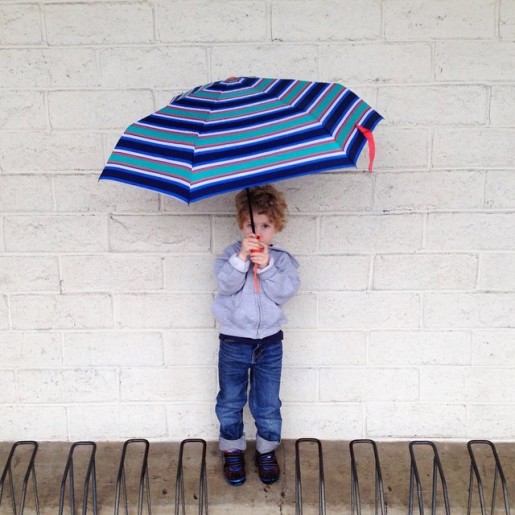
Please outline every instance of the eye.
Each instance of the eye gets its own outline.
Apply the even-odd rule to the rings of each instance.
[[[263,224],[263,228],[266,229],[270,228],[270,225],[268,224]]]

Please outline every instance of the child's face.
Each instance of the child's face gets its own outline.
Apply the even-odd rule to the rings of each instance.
[[[254,212],[253,214],[255,229],[255,234],[259,236],[261,241],[267,246],[271,244],[275,235],[277,231],[273,222],[271,222],[266,214],[259,214]],[[252,229],[251,225],[250,218],[245,218],[243,225],[242,231],[244,237],[252,233]]]

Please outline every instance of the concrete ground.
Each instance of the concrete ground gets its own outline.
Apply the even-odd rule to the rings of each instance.
[[[287,515],[295,513],[295,441],[284,441],[278,453],[283,473],[280,482],[271,486],[264,486],[259,480],[252,460],[254,449],[252,442],[247,450],[247,482],[238,488],[224,483],[221,472],[221,462],[216,442],[207,442],[207,468],[209,511],[212,515],[280,514]],[[387,512],[394,515],[408,512],[410,465],[408,442],[378,442]],[[152,513],[156,515],[173,513],[174,509],[179,443],[151,443],[148,461]],[[327,515],[350,512],[350,465],[349,442],[341,441],[322,442]],[[35,465],[41,513],[47,515],[59,513],[60,485],[71,443],[44,442],[39,444]],[[466,513],[470,465],[470,460],[465,442],[436,442],[445,475],[452,514]],[[96,462],[96,482],[99,514],[114,513],[117,478],[123,442],[97,443]],[[319,476],[317,447],[308,441],[300,445],[303,509],[305,515],[318,513]],[[362,444],[355,447],[363,513],[373,513],[374,487],[374,469],[370,445]],[[186,513],[198,513],[198,488],[201,445],[187,444],[184,454],[184,465]],[[142,444],[131,444],[127,450],[125,471],[127,484],[128,514],[137,513],[139,477],[143,453]],[[432,467],[432,450],[427,446],[416,446],[415,451],[426,508],[430,511]],[[77,513],[81,513],[82,508],[84,477],[89,451],[88,447],[77,447],[74,457],[74,476]],[[507,481],[509,493],[515,496],[515,443],[500,443],[496,445]],[[476,447],[475,453],[484,483],[486,501],[490,502],[494,467],[490,454],[485,447]],[[13,461],[15,496],[20,499],[22,477],[28,458],[25,448],[19,448]],[[5,480],[0,513],[10,513],[11,497],[7,476]],[[28,484],[25,514],[34,514],[34,495],[32,485]],[[0,445],[0,464],[3,469],[12,444],[4,443]],[[438,503],[436,513],[444,513],[442,490],[439,485],[437,495]],[[505,513],[500,488],[495,513]],[[477,491],[475,487],[473,513],[480,513]],[[120,501],[120,513],[126,513],[123,492]],[[70,513],[68,487],[64,513]],[[146,498],[141,513],[147,513]]]

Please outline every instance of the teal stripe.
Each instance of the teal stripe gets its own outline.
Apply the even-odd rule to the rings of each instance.
[[[172,165],[148,160],[144,157],[140,157],[131,155],[113,154],[110,159],[110,163],[131,166],[169,175],[172,174],[194,183],[200,180],[216,178],[221,175],[244,172],[248,170],[250,165],[255,173],[257,167],[257,170],[274,164],[274,168],[288,163],[294,159],[312,157],[333,151],[337,151],[341,150],[339,146],[331,142],[322,144],[317,142],[313,147],[287,150],[283,149],[280,155],[253,157],[249,160],[236,163],[211,163],[208,170],[191,172],[179,168]]]

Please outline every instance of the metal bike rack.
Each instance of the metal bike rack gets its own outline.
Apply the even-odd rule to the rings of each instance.
[[[5,483],[8,481],[9,489],[11,497],[12,514],[16,515],[23,515],[29,481],[31,480],[34,494],[34,498],[35,512],[39,515],[40,511],[35,468],[35,459],[38,449],[38,443],[34,441],[20,441],[13,444],[10,451],[9,455],[0,480],[0,505],[1,507]],[[13,459],[19,455],[18,449],[25,447],[31,448],[29,461],[25,470],[18,507],[16,501],[16,491],[13,478],[13,469],[12,465]]]
[[[478,490],[481,512],[482,515],[486,515],[487,512],[482,478],[480,472],[480,468],[473,449],[474,446],[479,447],[488,448],[491,452],[495,465],[495,470],[492,493],[491,504],[491,514],[493,515],[495,511],[495,504],[497,493],[498,482],[500,479],[503,494],[504,506],[504,511],[506,515],[510,515],[510,505],[508,495],[506,480],[495,445],[491,441],[485,440],[472,440],[468,442],[467,447],[471,460],[469,485],[468,508],[467,513],[470,515],[472,507],[472,494],[474,486],[474,478],[476,479]]]
[[[444,507],[446,515],[450,515],[450,509],[447,486],[443,470],[436,446],[433,442],[427,441],[412,441],[409,445],[409,450],[411,459],[410,476],[409,501],[409,515],[413,515],[414,497],[414,487],[416,487],[420,515],[424,515],[424,503],[422,491],[422,486],[416,460],[414,449],[415,446],[427,446],[431,448],[433,452],[432,483],[432,490],[431,511],[432,515],[436,515],[437,501],[437,489],[438,475],[440,478],[444,501]]]
[[[119,515],[120,498],[123,496],[125,509],[125,514],[129,515],[129,504],[127,492],[126,473],[126,459],[127,451],[129,446],[133,447],[143,444],[143,456],[141,466],[139,479],[138,502],[138,515],[142,515],[144,498],[146,497],[147,503],[147,511],[149,515],[151,514],[151,506],[150,489],[148,467],[149,442],[145,439],[130,439],[125,442],[123,446],[119,469],[117,479],[114,515]]]
[[[381,515],[385,515],[386,513],[382,476],[378,452],[376,443],[369,439],[358,439],[350,442],[349,446],[351,459],[351,514],[361,515],[361,501],[357,462],[355,454],[355,447],[359,445],[371,446],[373,452],[375,469],[375,495],[374,500],[375,514],[378,515],[380,509]]]
[[[182,506],[182,514],[185,515],[184,473],[183,458],[185,446],[189,444],[201,444],[202,450],[201,458],[198,497],[199,501],[198,510],[199,515],[208,514],[207,474],[206,469],[206,455],[207,445],[205,440],[201,439],[186,439],[181,442],[178,461],[175,496],[175,515],[179,515],[180,511],[180,506]]]
[[[78,447],[90,447],[88,463],[83,486],[82,515],[88,514],[88,502],[90,485],[91,485],[92,505],[92,509],[93,515],[97,514],[96,465],[95,467],[96,443],[88,441],[73,443],[70,449],[65,467],[60,489],[59,510],[59,515],[63,515],[66,495],[66,485],[69,484],[68,494],[69,494],[70,515],[75,515],[76,511],[75,476],[76,474],[75,463],[78,459],[75,452]],[[76,458],[74,463],[74,454]]]
[[[295,495],[296,515],[303,515],[303,509],[302,486],[301,472],[300,449],[301,444],[308,443],[312,443],[317,445],[318,449],[319,473],[319,515],[326,515],[325,486],[322,445],[319,439],[312,438],[302,438],[295,441]]]

